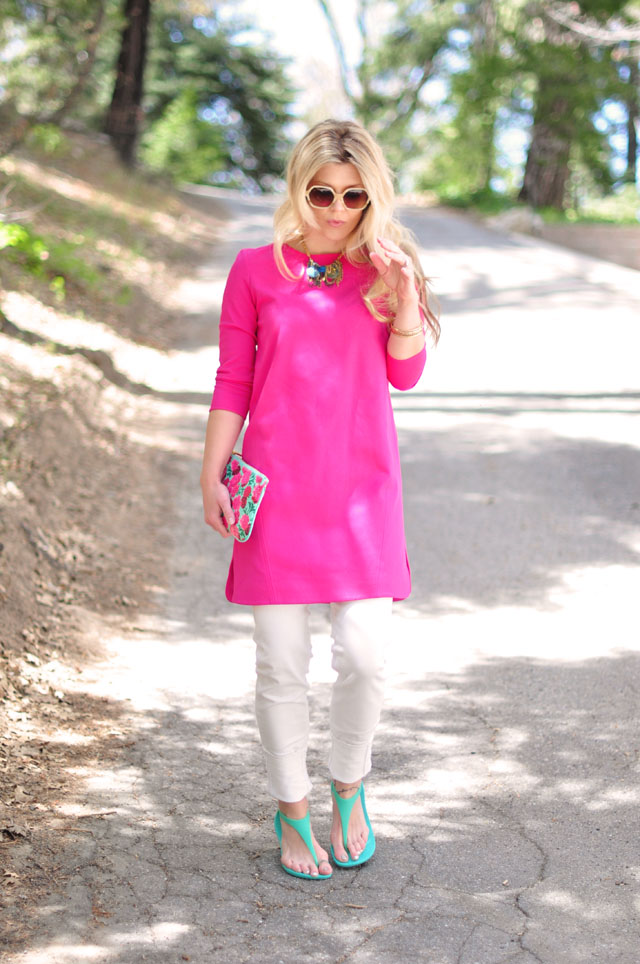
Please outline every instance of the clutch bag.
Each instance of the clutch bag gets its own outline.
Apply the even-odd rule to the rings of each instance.
[[[269,480],[264,473],[249,464],[238,454],[234,452],[228,460],[222,480],[229,490],[233,512],[237,522],[233,525],[227,527],[237,541],[244,542],[250,537],[258,510],[264,496]]]

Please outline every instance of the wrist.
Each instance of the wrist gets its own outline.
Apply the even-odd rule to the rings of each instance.
[[[425,334],[425,323],[421,320],[419,324],[411,327],[406,327],[402,325],[398,325],[394,322],[389,322],[388,326],[390,334],[393,334],[398,336],[407,338]]]
[[[405,309],[413,310],[414,309],[419,309],[420,303],[419,296],[417,291],[415,288],[405,296],[398,295],[397,300],[397,311]]]
[[[224,467],[219,471],[213,468],[208,468],[201,472],[200,483],[202,488],[212,488],[221,483],[224,475],[225,467]]]

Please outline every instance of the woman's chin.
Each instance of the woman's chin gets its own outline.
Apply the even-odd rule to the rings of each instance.
[[[319,252],[322,248],[327,251],[341,250],[353,232],[352,227],[324,225],[322,230],[314,229],[307,232],[305,236],[307,244],[314,246]]]

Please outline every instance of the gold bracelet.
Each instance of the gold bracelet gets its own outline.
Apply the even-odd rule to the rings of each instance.
[[[409,330],[398,329],[392,322],[389,322],[389,330],[394,334],[406,337],[414,336],[420,334],[425,334],[425,325],[423,321],[419,326]]]

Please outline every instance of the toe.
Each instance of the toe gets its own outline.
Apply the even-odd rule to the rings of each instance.
[[[357,859],[365,849],[367,841],[367,835],[366,832],[357,835],[351,844],[350,849],[354,859]]]
[[[342,845],[338,847],[334,847],[334,852],[336,859],[340,862],[345,862],[350,858]]]

